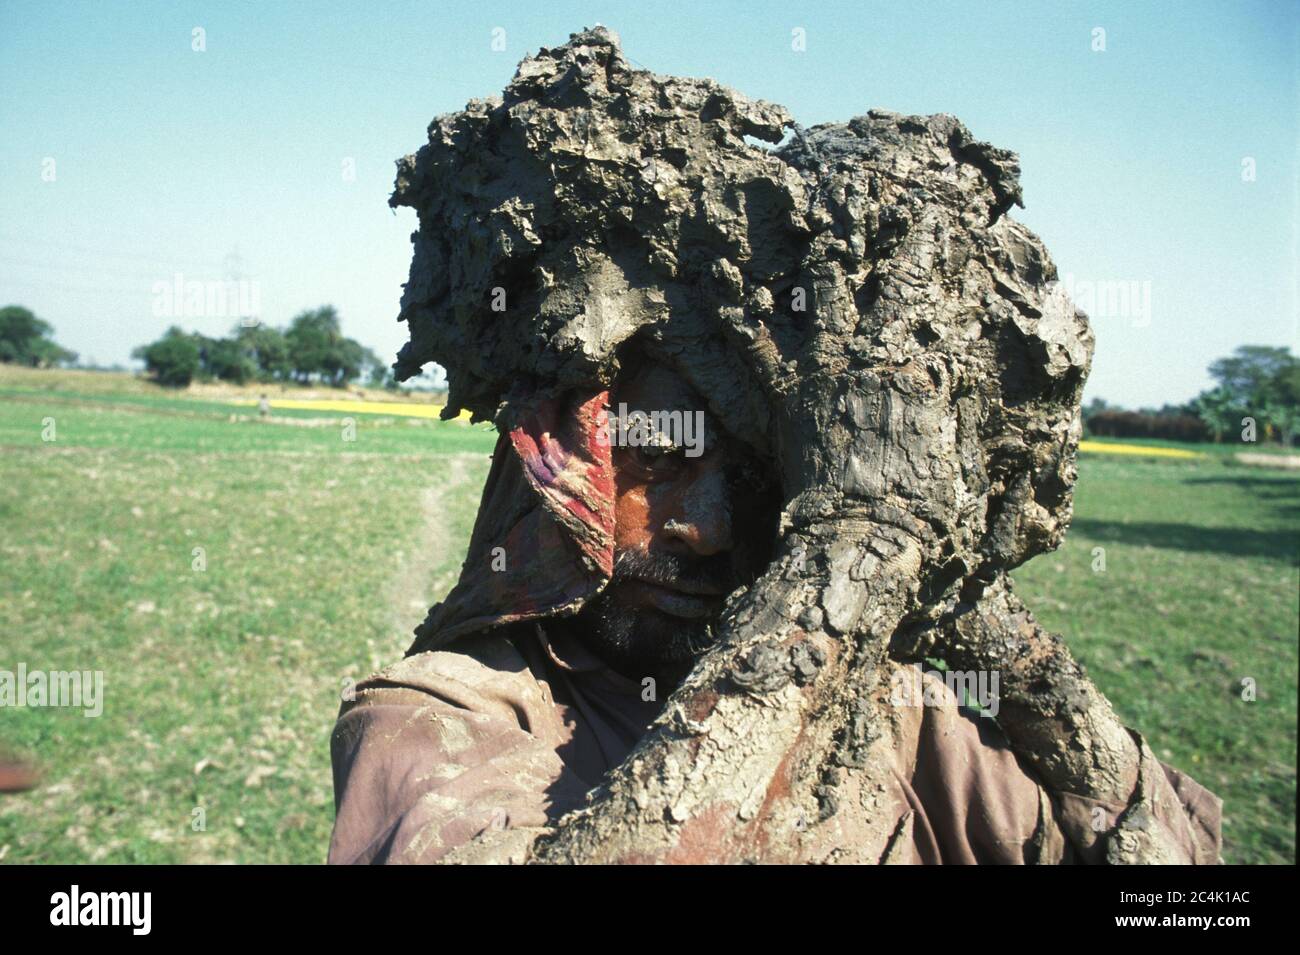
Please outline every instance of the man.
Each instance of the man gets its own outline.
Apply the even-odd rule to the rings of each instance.
[[[401,315],[411,334],[393,369],[404,380],[434,361],[447,370],[449,415],[466,408],[502,432],[459,583],[421,626],[405,661],[362,684],[342,710],[333,740],[337,813],[331,861],[1216,862],[1219,849],[1218,799],[1160,763],[1140,736],[1124,727],[1058,638],[1043,631],[1015,598],[1008,572],[1060,543],[1070,520],[1081,395],[1093,348],[1086,317],[1055,291],[1055,268],[1038,238],[1006,215],[1021,197],[1016,155],[978,140],[954,118],[877,112],[804,130],[779,106],[750,99],[709,80],[662,76],[632,67],[610,31],[597,27],[525,60],[503,95],[434,120],[424,147],[399,162],[393,202],[420,217]],[[918,693],[904,664],[930,657],[1001,681],[979,717],[961,709],[952,688],[928,677]],[[649,414],[652,436],[625,426],[624,410]]]
[[[344,704],[332,741],[338,814],[328,859],[335,864],[521,860],[530,840],[575,807],[635,746],[697,654],[709,646],[724,596],[756,578],[774,542],[777,502],[766,466],[724,433],[683,379],[664,365],[639,361],[626,368],[606,403],[615,410],[703,413],[704,440],[694,455],[670,434],[636,447],[612,441],[612,488],[597,481],[566,482],[555,463],[584,442],[598,449],[612,432],[579,401],[562,438],[535,454],[541,435],[521,429],[499,444],[461,586],[433,615],[406,660],[358,685],[354,700]],[[1111,817],[1123,809],[1046,793],[1000,738],[993,721],[961,707],[950,689],[928,678],[929,705],[905,706],[889,810],[897,820],[910,813],[911,838],[899,861],[948,863],[1076,861],[1077,855],[1057,823],[1063,813],[1085,820],[1099,807]],[[608,585],[573,613],[546,597],[570,586],[582,557],[556,541],[532,551],[544,533],[503,533],[495,506],[506,490],[532,500],[531,520],[550,522],[554,513],[586,513],[597,530],[612,508],[613,571]],[[1213,862],[1218,856],[1219,801],[1185,776],[1165,768],[1191,824],[1172,819],[1190,857]],[[486,560],[490,540],[507,541],[496,572]],[[567,486],[561,505],[546,507],[546,490]],[[534,418],[552,428],[557,417]],[[507,570],[517,560],[522,577]]]

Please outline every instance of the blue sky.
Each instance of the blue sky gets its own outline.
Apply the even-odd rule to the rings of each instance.
[[[1297,247],[1300,5],[1294,2],[954,3],[577,3],[452,5],[441,3],[29,3],[0,0],[0,304],[23,303],[55,326],[58,341],[101,363],[119,362],[174,322],[211,335],[228,331],[232,318],[156,316],[153,283],[243,277],[258,284],[264,321],[283,325],[301,309],[332,302],[340,310],[345,331],[387,356],[401,346],[405,328],[395,321],[415,215],[387,208],[395,158],[420,146],[431,118],[502,89],[522,57],[599,21],[620,33],[627,57],[655,72],[710,76],[751,96],[783,103],[803,125],[846,119],[872,108],[956,114],[978,137],[1020,152],[1026,205],[1016,216],[1041,235],[1078,296],[1096,290],[1098,350],[1087,395],[1135,406],[1186,400],[1210,383],[1204,368],[1242,343],[1297,345]],[[1093,282],[1136,293],[1126,310]],[[505,29],[505,52],[490,49],[496,27]],[[806,51],[792,50],[793,29],[805,30]],[[196,26],[203,28],[206,51],[191,49]]]

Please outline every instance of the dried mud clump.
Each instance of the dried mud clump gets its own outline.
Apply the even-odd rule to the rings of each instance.
[[[1016,155],[980,142],[952,116],[907,116],[875,110],[846,122],[801,129],[781,106],[747,98],[710,80],[661,76],[629,66],[613,33],[597,27],[523,61],[501,98],[478,100],[431,123],[427,145],[401,160],[391,205],[413,207],[420,218],[401,313],[411,335],[393,367],[403,380],[433,361],[448,370],[451,415],[466,407],[479,419],[495,419],[525,395],[606,385],[617,370],[616,348],[637,333],[693,383],[732,432],[778,460],[789,500],[810,490],[833,498],[829,507],[888,504],[928,528],[927,567],[941,584],[1013,565],[1058,543],[1068,520],[1079,426],[1078,404],[1093,342],[1084,316],[1051,290],[1056,271],[1038,238],[1005,214],[1021,201]]]

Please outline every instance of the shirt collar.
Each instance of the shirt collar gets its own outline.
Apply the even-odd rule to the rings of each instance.
[[[538,621],[535,625],[536,635],[549,659],[561,669],[572,674],[594,674],[616,691],[629,693],[640,693],[640,684],[618,673],[583,645],[580,639],[566,630],[549,631]]]

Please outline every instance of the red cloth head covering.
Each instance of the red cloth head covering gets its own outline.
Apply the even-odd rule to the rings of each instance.
[[[613,572],[614,484],[607,429],[608,391],[513,401],[507,415],[511,424],[498,441],[459,581],[444,601],[432,607],[407,655],[440,647],[467,634],[521,621],[574,612],[604,587]]]

